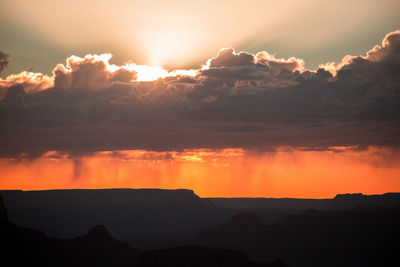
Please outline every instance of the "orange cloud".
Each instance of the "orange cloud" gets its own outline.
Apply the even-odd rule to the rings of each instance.
[[[318,198],[333,197],[336,193],[359,192],[367,194],[381,193],[400,190],[400,152],[377,147],[360,151],[350,147],[336,147],[329,151],[306,151],[282,147],[273,152],[263,153],[238,149],[211,150],[206,149],[165,152],[159,152],[142,150],[112,151],[99,152],[89,156],[71,158],[61,152],[51,151],[36,159],[24,159],[20,160],[0,159],[2,174],[0,189],[21,189],[26,190],[66,188],[191,188],[202,197],[310,197]]]
[[[18,74],[13,74],[8,76],[4,79],[0,79],[0,100],[6,94],[7,88],[16,85],[22,85],[26,93],[32,93],[44,90],[49,88],[53,86],[53,82],[54,78],[49,76],[38,73],[24,71]]]

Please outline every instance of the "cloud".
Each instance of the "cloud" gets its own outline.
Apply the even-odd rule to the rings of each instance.
[[[137,76],[137,72],[133,70],[130,70],[125,66],[118,67],[114,65],[109,64],[109,61],[113,55],[107,54],[103,54],[101,55],[87,55],[83,58],[74,56],[69,57],[66,61],[66,65],[59,64],[53,71],[54,81],[54,87],[61,89],[78,89],[99,90],[110,87],[113,82],[129,82],[135,80]]]
[[[30,93],[38,92],[53,87],[53,77],[49,77],[49,76],[38,73],[24,71],[18,74],[13,74],[8,76],[4,79],[0,79],[0,99],[4,97],[7,93],[8,88],[12,87],[16,85],[20,85],[23,86],[25,92]]]
[[[330,62],[325,64],[321,64],[320,67],[329,71],[334,74],[338,73],[341,70],[351,69],[356,74],[363,78],[371,78],[375,76],[383,76],[400,77],[400,30],[397,30],[386,35],[382,41],[382,44],[374,46],[365,56],[354,56],[348,55],[343,58],[341,62],[337,64],[333,62]]]
[[[142,149],[156,151],[174,151],[188,149],[206,148],[221,149],[230,147],[235,148],[271,150],[279,146],[290,146],[312,150],[328,150],[332,147],[353,146],[361,148],[376,146],[399,147],[400,123],[400,86],[399,30],[387,35],[380,46],[375,46],[364,56],[347,56],[339,63],[326,63],[316,71],[305,69],[303,60],[295,57],[284,59],[264,51],[256,54],[235,51],[231,48],[222,49],[200,69],[169,72],[159,67],[128,64],[118,66],[110,63],[111,54],[68,57],[65,65],[57,65],[50,76],[28,72],[9,76],[0,81],[0,85],[4,92],[0,104],[0,127],[5,130],[0,133],[0,156],[7,157],[25,153],[35,156],[51,151],[79,154],[108,150]]]
[[[207,65],[211,68],[220,67],[224,67],[243,66],[250,65],[254,64],[254,56],[245,52],[236,53],[234,49],[232,48],[224,48],[220,50],[219,49],[217,56],[207,61]]]
[[[264,51],[260,52],[255,55],[249,53],[243,52],[236,53],[233,48],[225,48],[220,50],[219,49],[217,56],[208,60],[204,68],[203,73],[207,73],[212,75],[218,71],[227,73],[230,70],[236,70],[236,72],[231,75],[240,79],[240,73],[254,72],[250,77],[260,77],[260,74],[254,74],[259,70],[264,76],[268,73],[276,76],[284,72],[305,71],[304,60],[298,58],[292,57],[288,59],[281,58],[277,59],[274,55]]]
[[[0,73],[8,66],[9,62],[9,55],[1,51],[0,52]]]
[[[256,63],[263,64],[270,67],[273,73],[277,75],[280,74],[283,69],[287,70],[288,71],[293,72],[297,70],[299,71],[303,71],[305,69],[304,65],[305,63],[303,59],[292,57],[288,59],[284,59],[284,58],[277,59],[274,54],[268,54],[270,53],[264,51],[256,54],[255,59]]]

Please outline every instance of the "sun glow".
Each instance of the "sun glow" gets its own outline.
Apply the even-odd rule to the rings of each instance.
[[[167,78],[165,77],[186,76],[195,76],[198,74],[198,70],[174,70],[170,72],[169,72],[163,68],[158,66],[139,65],[133,64],[129,64],[125,66],[128,70],[137,72],[137,76],[136,81],[140,82],[153,81],[160,79]]]
[[[135,81],[142,82],[154,81],[160,79],[168,77],[181,76],[195,76],[198,74],[198,70],[188,69],[190,70],[174,70],[170,72],[163,68],[159,66],[143,65],[138,65],[134,63],[124,64],[126,65],[120,66],[108,63],[112,56],[111,54],[102,54],[100,55],[90,55],[86,56],[92,58],[96,60],[100,60],[104,62],[108,71],[115,72],[121,69],[125,69],[132,72],[136,72],[137,76]],[[73,58],[81,59],[77,57]]]
[[[138,65],[134,64],[129,64],[128,67],[129,70],[132,70],[137,72],[137,77],[136,81],[153,81],[161,78],[165,78],[168,74],[168,71],[167,71],[161,67],[157,66]]]
[[[179,54],[185,44],[185,40],[183,39],[183,35],[181,31],[173,30],[161,29],[157,32],[152,32],[150,37],[146,39],[148,39],[149,61],[152,64],[157,65],[161,65],[166,64],[170,60],[172,60],[175,55]]]

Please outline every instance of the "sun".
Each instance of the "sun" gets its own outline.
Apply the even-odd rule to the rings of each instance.
[[[137,74],[136,80],[134,81],[141,82],[146,82],[153,81],[167,77],[182,76],[190,76],[194,77],[194,76],[198,75],[198,70],[189,69],[187,70],[174,70],[169,72],[163,68],[159,66],[137,65],[133,63],[125,65],[125,68],[131,71],[135,71]]]
[[[164,78],[168,75],[168,71],[167,71],[161,67],[157,66],[135,65],[135,70],[137,73],[137,77],[136,81],[152,81],[156,80],[160,78]]]

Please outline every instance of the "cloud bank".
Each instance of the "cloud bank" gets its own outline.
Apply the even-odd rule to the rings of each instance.
[[[400,30],[388,34],[383,40],[381,45],[373,47],[365,56],[345,56],[341,62],[321,64],[319,69],[315,71],[305,69],[303,60],[298,58],[281,59],[265,51],[255,54],[243,52],[237,53],[231,48],[222,49],[200,69],[169,72],[161,68],[131,64],[120,66],[109,63],[111,55],[88,55],[83,58],[72,56],[54,68],[52,76],[29,72],[12,75],[0,80],[0,156],[9,157],[21,155],[36,156],[51,151],[65,151],[71,154],[77,154],[108,150],[141,149],[160,151],[206,148],[216,149],[235,148],[271,150],[279,146],[290,146],[304,149],[321,150],[336,146],[354,146],[358,147],[377,146],[399,147],[400,125]]]

